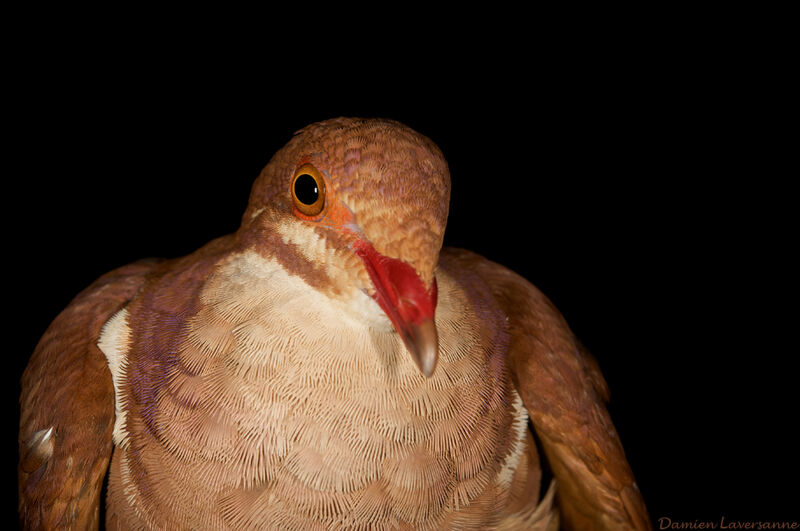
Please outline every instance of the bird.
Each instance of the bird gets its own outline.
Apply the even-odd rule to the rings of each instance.
[[[18,482],[20,524],[27,529],[178,529],[651,529],[648,512],[606,405],[610,392],[598,365],[548,298],[519,274],[468,250],[442,247],[452,185],[445,155],[432,140],[398,121],[380,118],[335,118],[305,126],[277,151],[255,180],[239,229],[181,258],[142,260],[108,272],[75,297],[44,332],[21,379]]]

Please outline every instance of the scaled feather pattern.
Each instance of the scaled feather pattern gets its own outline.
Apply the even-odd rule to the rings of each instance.
[[[340,118],[307,126],[274,156],[255,181],[240,229],[180,259],[141,261],[106,274],[76,297],[48,328],[32,356],[22,380],[19,477],[20,519],[24,528],[99,528],[102,504],[108,529],[651,529],[647,512],[605,405],[609,392],[597,365],[546,297],[520,276],[471,252],[441,247],[449,206],[450,174],[442,153],[429,138],[391,120]],[[547,459],[555,479],[542,485],[541,459]],[[107,499],[100,493],[107,477]]]

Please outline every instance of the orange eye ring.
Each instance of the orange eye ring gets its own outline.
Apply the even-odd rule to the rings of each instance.
[[[301,214],[311,217],[317,216],[325,209],[325,183],[321,173],[311,163],[305,163],[296,170],[292,180],[291,189],[292,198],[294,206]]]

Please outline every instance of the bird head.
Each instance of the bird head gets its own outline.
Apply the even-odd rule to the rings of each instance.
[[[447,219],[450,189],[449,171],[442,153],[432,141],[402,124],[390,120],[340,118],[311,125],[301,130],[271,159],[254,184],[240,233],[255,247],[273,254],[290,273],[297,275],[341,306],[344,311],[378,329],[396,330],[419,368],[428,377],[432,375],[438,359],[438,339],[434,319],[437,297],[435,272]]]

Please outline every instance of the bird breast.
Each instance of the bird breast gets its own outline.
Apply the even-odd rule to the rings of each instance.
[[[118,410],[129,410],[114,456],[110,486],[112,511],[123,519],[159,525],[165,517],[190,527],[251,527],[265,520],[284,528],[308,528],[309,524],[356,526],[379,521],[439,527],[470,507],[489,518],[501,510],[526,443],[527,417],[501,359],[497,345],[504,332],[482,321],[459,286],[444,271],[437,274],[440,294],[436,317],[440,340],[440,363],[432,378],[423,377],[394,330],[366,325],[270,258],[248,251],[230,256],[214,270],[199,295],[199,310],[188,320],[176,363],[158,393],[154,431],[138,411],[118,403]],[[111,367],[116,385],[125,385],[127,363],[118,360]],[[116,321],[108,332],[128,339]],[[113,350],[106,336],[104,352]]]

